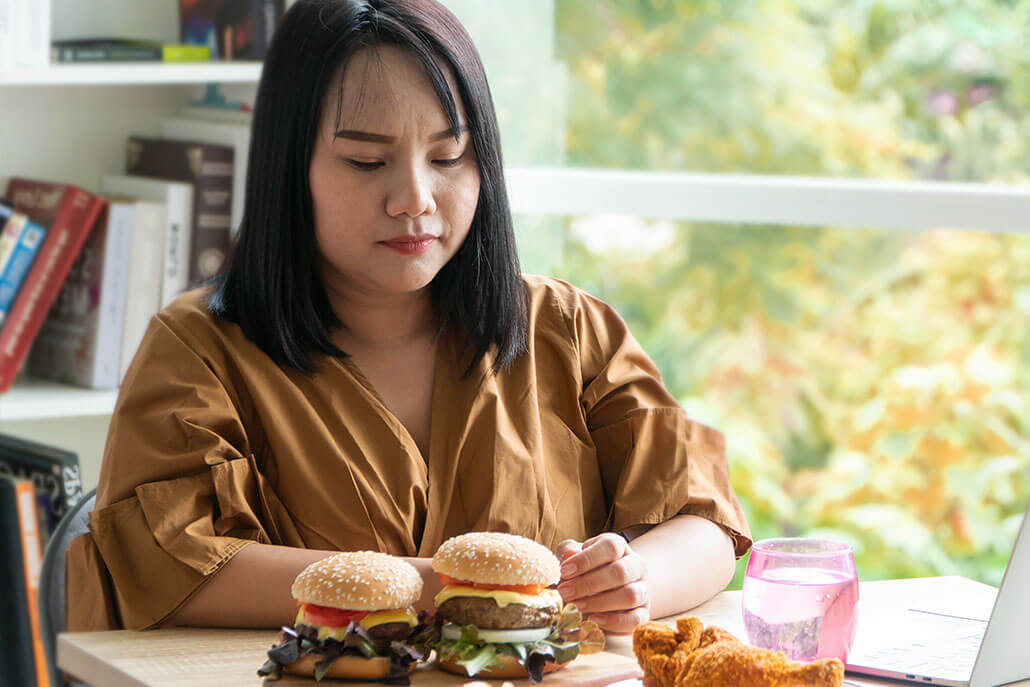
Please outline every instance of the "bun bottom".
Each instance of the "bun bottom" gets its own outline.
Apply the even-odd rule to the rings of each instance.
[[[336,659],[330,666],[326,677],[341,679],[364,680],[382,680],[387,676],[389,665],[389,659],[384,657],[370,658],[351,656],[346,656]],[[305,677],[314,677],[314,665],[321,659],[316,655],[309,655],[283,667],[284,672]],[[416,669],[413,662],[409,668],[409,673]]]
[[[438,659],[437,666],[444,671],[463,676],[479,678],[527,678],[528,674],[526,669],[519,663],[517,658],[510,656],[504,656],[500,658],[500,663],[495,664],[473,676],[468,676],[466,669],[457,663],[458,657],[453,657],[446,661]],[[543,673],[548,673],[564,668],[568,663],[561,663],[549,662],[544,665]]]

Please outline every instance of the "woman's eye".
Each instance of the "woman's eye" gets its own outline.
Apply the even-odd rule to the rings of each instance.
[[[463,155],[456,158],[448,159],[441,159],[433,160],[433,163],[439,166],[446,167],[455,167],[459,165],[462,161],[464,156]]]
[[[357,169],[363,171],[372,171],[377,169],[384,164],[381,162],[367,162],[351,159],[344,159],[348,164]]]

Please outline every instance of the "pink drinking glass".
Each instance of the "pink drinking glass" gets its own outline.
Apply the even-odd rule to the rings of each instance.
[[[826,539],[782,538],[755,542],[750,554],[743,583],[743,620],[750,644],[763,648],[784,651],[791,659],[807,661],[834,657],[846,662],[857,628],[859,587],[852,549],[845,543]]]

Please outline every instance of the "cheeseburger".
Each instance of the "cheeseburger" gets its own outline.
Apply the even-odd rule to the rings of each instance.
[[[559,561],[547,548],[529,539],[511,534],[487,532],[474,532],[452,538],[444,542],[433,557],[432,567],[445,585],[435,598],[439,636],[435,643],[440,667],[450,672],[485,677],[529,677],[532,682],[539,682],[544,672],[560,668],[581,653],[591,653],[603,648],[603,635],[593,623],[584,622],[574,604],[563,604],[560,594],[552,588],[560,579]]]
[[[422,593],[423,581],[415,568],[406,562],[386,554],[365,551],[337,554],[311,564],[296,577],[290,592],[300,605],[294,626],[283,628],[278,644],[268,652],[269,660],[257,673],[276,679],[284,672],[321,679],[325,677],[370,680],[386,680],[404,685],[416,662],[424,658],[426,630],[412,607]]]

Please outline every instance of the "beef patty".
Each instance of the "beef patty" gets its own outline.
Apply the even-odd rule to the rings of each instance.
[[[554,606],[543,608],[534,608],[519,604],[509,604],[500,608],[493,599],[480,597],[453,597],[442,604],[437,610],[443,618],[459,626],[470,624],[485,629],[513,629],[548,626],[558,609]]]

